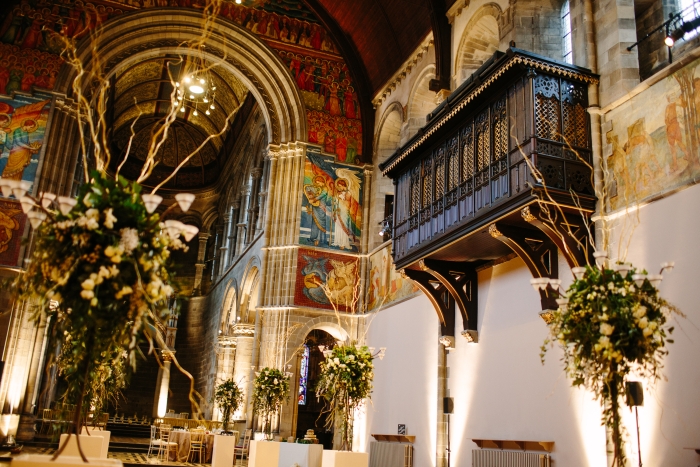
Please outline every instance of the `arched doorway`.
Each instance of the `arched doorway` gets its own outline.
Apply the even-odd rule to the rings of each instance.
[[[317,399],[314,389],[319,378],[320,363],[325,359],[319,347],[331,348],[336,345],[336,339],[330,334],[320,329],[315,329],[307,334],[301,349],[301,360],[298,366],[299,370],[299,384],[296,391],[298,408],[296,433],[295,438],[303,438],[308,429],[313,429],[324,449],[333,449],[333,430],[326,427],[329,415],[325,410],[325,401]]]

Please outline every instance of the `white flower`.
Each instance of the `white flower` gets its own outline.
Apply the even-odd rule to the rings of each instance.
[[[93,297],[90,304],[94,307],[98,305],[98,301],[97,297]]]
[[[86,207],[90,207],[93,205],[90,199],[91,193],[87,193],[83,199],[83,202]]]
[[[114,209],[110,208],[105,211],[105,217],[104,224],[107,228],[111,229],[114,227],[114,223],[118,220],[117,219],[113,214],[113,210]]]
[[[614,290],[615,286],[615,285],[612,281],[608,283],[608,289],[610,290]]]
[[[93,298],[94,298],[94,292],[91,290],[82,290],[81,292],[81,296],[83,299],[90,300]]]
[[[107,246],[104,251],[105,256],[109,257],[110,258],[119,253],[119,252],[118,248],[110,245],[111,246]]]
[[[644,337],[649,337],[652,333],[653,335],[653,330],[649,327],[643,329],[643,333]]]
[[[93,279],[87,279],[81,283],[81,287],[85,290],[91,291],[94,289],[95,285],[95,283]]]
[[[120,240],[119,245],[124,252],[128,254],[138,247],[139,241],[138,230],[131,228],[125,228],[120,230],[121,236]]]
[[[639,319],[645,316],[647,311],[647,308],[644,306],[640,305],[634,313],[635,314],[633,314],[635,318]]]
[[[131,294],[134,290],[129,286],[124,286],[122,289],[115,294],[115,298],[117,299],[121,299],[125,295]]]
[[[606,313],[604,313],[598,317],[602,321],[606,321],[610,318],[609,317]]]
[[[638,327],[641,329],[643,329],[647,328],[648,324],[648,319],[645,317],[644,317],[640,319],[638,323]]]
[[[101,266],[99,270],[98,275],[101,278],[110,278],[111,274],[109,268],[108,270],[105,266]]]
[[[89,209],[85,212],[85,216],[89,219],[99,220],[99,210],[92,208],[90,209]]]
[[[279,384],[279,382],[277,378],[274,379],[274,384],[277,385]]]
[[[120,270],[119,269],[116,265],[113,265],[109,267],[110,276],[115,277],[119,274]]]
[[[600,326],[600,333],[606,336],[608,336],[612,334],[614,329],[614,326],[612,326],[607,323],[602,323]]]
[[[610,341],[609,337],[605,336],[601,336],[598,341],[603,347],[607,347],[610,343]]]
[[[355,360],[355,356],[354,355],[350,355],[347,357],[348,361],[353,361]]]
[[[657,329],[658,325],[655,321],[651,321],[653,322],[650,322],[648,327],[652,330],[652,331]]]
[[[339,357],[338,359],[337,357],[333,359],[334,363],[339,365],[340,363]]]

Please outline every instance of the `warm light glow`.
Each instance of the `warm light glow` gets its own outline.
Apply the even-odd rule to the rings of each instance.
[[[668,36],[667,36],[664,41],[665,45],[669,47],[671,47],[674,45],[674,41],[672,37]]]
[[[198,116],[198,113],[196,109],[195,109],[193,113],[194,116]]]
[[[189,77],[185,77],[184,82],[186,83],[190,83],[191,81],[190,77],[188,76]]]
[[[183,113],[185,112],[185,108],[184,106],[180,108],[180,112],[184,112]]]
[[[163,418],[167,411],[168,393],[169,388],[170,368],[170,362],[164,362],[164,367],[160,370],[162,371],[162,375],[159,393],[157,412],[159,418]]]
[[[197,85],[193,85],[189,87],[190,92],[191,92],[194,94],[201,94],[204,92],[204,88],[201,86]]]

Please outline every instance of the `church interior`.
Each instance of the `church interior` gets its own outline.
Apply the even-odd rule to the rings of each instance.
[[[6,0],[0,6],[0,437],[0,462],[21,462],[20,455],[53,453],[84,421],[112,434],[108,456],[125,464],[158,463],[189,466],[196,446],[200,464],[318,467],[336,465],[330,452],[360,453],[349,467],[683,466],[700,465],[700,310],[700,291],[691,272],[700,261],[699,217],[691,214],[700,201],[700,3],[688,0]],[[126,205],[146,216],[130,240],[122,227],[118,246],[99,245],[108,261],[151,273],[149,287],[123,286],[108,305],[99,294],[101,281],[130,281],[133,273],[76,262],[62,279],[45,271],[64,258],[40,252],[81,250],[90,235],[108,235]],[[337,400],[340,382],[326,383],[342,351],[370,362]],[[271,369],[287,387],[277,402],[261,410],[262,379]],[[91,204],[100,184],[128,193],[124,206]],[[151,241],[165,237],[162,270],[135,253]],[[120,366],[97,361],[87,346],[108,340]],[[82,264],[87,272],[73,296],[55,293]],[[310,458],[292,459],[285,443],[319,447]],[[109,315],[92,331],[77,324],[82,313]],[[69,250],[50,250],[61,241],[60,222],[72,222]],[[219,394],[227,381],[238,392],[231,411]],[[236,449],[221,463],[224,441],[229,427]],[[101,370],[120,377],[114,389],[96,376]],[[46,287],[30,291],[43,261]],[[71,372],[72,365],[85,365],[85,381]],[[261,460],[274,444],[278,461]]]

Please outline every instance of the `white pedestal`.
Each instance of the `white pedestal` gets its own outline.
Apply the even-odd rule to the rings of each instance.
[[[289,467],[296,464],[300,467],[322,467],[323,446],[319,444],[307,444],[285,443],[280,443],[279,454],[279,460],[278,467]]]
[[[68,456],[61,454],[55,461],[51,461],[52,455],[24,454],[12,458],[11,467],[49,467],[53,466],[70,467],[123,467],[122,460],[112,459],[91,459],[89,464],[85,464],[80,457]]]
[[[352,452],[344,451],[325,450],[323,452],[322,467],[368,467],[369,463],[369,453]]]
[[[103,441],[101,454],[100,458],[106,459],[108,456],[108,452],[111,433],[110,431],[99,430],[93,428],[83,427],[81,434],[83,435],[87,435],[89,429],[89,436],[95,436],[102,437]]]
[[[280,455],[280,445],[284,443],[269,441],[256,441],[250,440],[248,467],[273,467],[279,465]]]
[[[214,467],[231,467],[234,463],[234,450],[236,443],[236,436],[229,436],[215,435],[214,437],[211,466]]]
[[[102,449],[104,438],[96,436],[80,435],[80,446],[86,458],[96,459],[100,459],[102,454]],[[59,448],[65,444],[67,439],[67,445],[59,457],[66,456],[72,456],[80,458],[80,453],[78,449],[77,440],[75,435],[61,434],[59,444]]]

